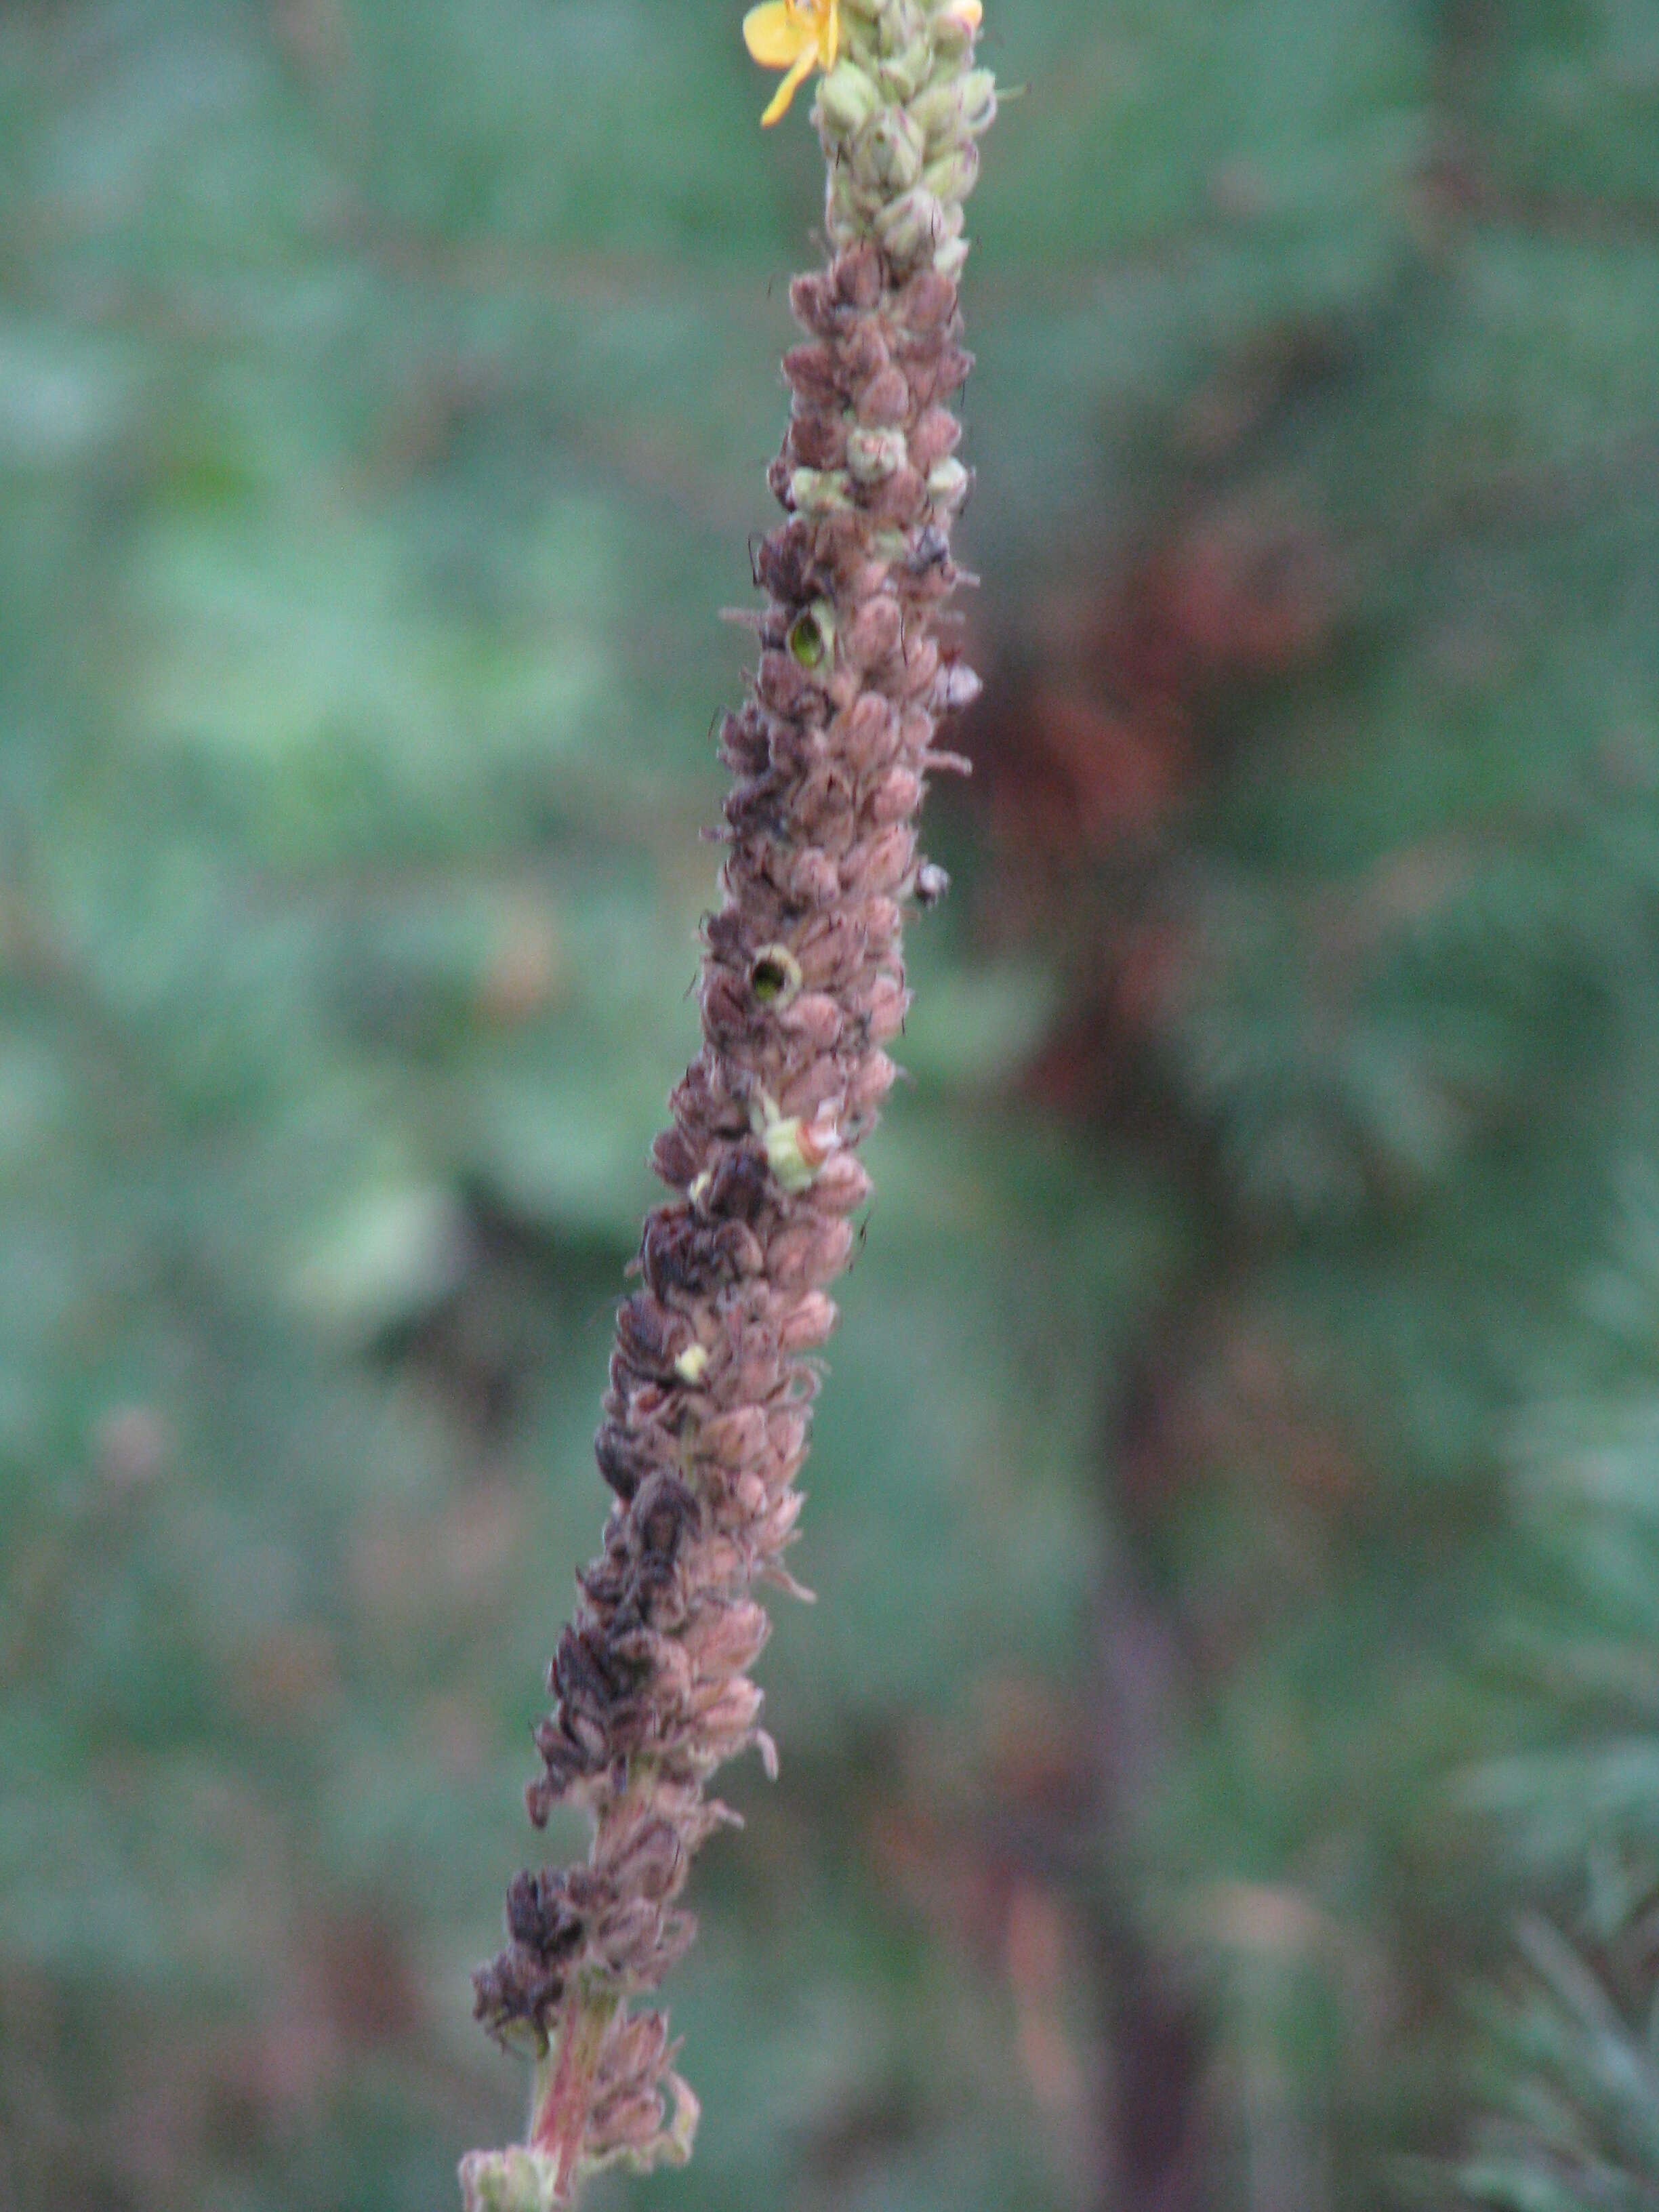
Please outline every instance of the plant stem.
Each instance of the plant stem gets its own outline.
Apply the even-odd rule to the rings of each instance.
[[[602,1993],[586,1996],[568,2013],[537,2067],[528,2136],[529,2147],[551,2161],[554,2203],[573,2203],[592,2091],[605,2033],[620,2002],[614,1994]]]

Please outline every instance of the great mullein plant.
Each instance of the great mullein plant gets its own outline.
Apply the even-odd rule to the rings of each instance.
[[[805,77],[822,70],[814,115],[828,166],[829,265],[793,283],[791,304],[807,339],[785,356],[792,419],[769,482],[786,514],[758,552],[760,656],[747,704],[724,721],[721,754],[735,775],[722,833],[729,846],[701,973],[703,1047],[678,1087],[653,1160],[673,1196],[644,1224],[637,1289],[621,1307],[596,1458],[616,1502],[549,1674],[556,1706],[535,1734],[544,1770],[526,1793],[538,1828],[557,1803],[585,1806],[595,1830],[586,1863],[519,1876],[507,1893],[506,1950],[475,1977],[477,2017],[536,2061],[527,2142],[462,2161],[471,2212],[538,2212],[572,2202],[584,2176],[616,2163],[641,2169],[689,2156],[699,2108],[677,2072],[665,2015],[635,2002],[657,1989],[694,1934],[680,1900],[694,1851],[732,1814],[706,1791],[721,1764],[752,1745],[775,1767],[750,1670],[769,1633],[757,1585],[803,1595],[782,1563],[795,1533],[819,1348],[837,1319],[824,1287],[846,1267],[870,1180],[855,1156],[896,1073],[884,1048],[904,1024],[903,909],[938,897],[945,879],[918,856],[915,822],[929,770],[962,764],[934,748],[940,721],[979,688],[937,623],[957,581],[950,532],[970,486],[950,403],[967,377],[957,291],[967,252],[963,210],[996,101],[992,77],[973,66],[981,0],[772,0],[744,22],[750,54],[787,74],[763,120],[775,123]]]

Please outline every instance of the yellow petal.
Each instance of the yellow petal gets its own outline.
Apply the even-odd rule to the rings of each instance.
[[[814,45],[809,45],[796,58],[774,98],[762,116],[763,127],[770,127],[781,119],[790,106],[796,90],[817,64],[817,58]]]
[[[752,8],[744,18],[743,30],[746,46],[752,58],[765,67],[785,69],[797,62],[804,46],[813,44],[813,32],[811,24],[805,24],[787,0],[766,0],[766,3]]]
[[[830,0],[828,16],[828,33],[826,57],[823,64],[826,70],[834,68],[837,60],[839,46],[839,0]]]

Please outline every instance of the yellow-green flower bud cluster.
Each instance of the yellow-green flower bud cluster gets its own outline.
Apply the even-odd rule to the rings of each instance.
[[[842,247],[864,237],[876,240],[901,276],[928,263],[945,276],[957,276],[966,259],[963,204],[975,185],[978,166],[977,138],[995,118],[996,97],[993,75],[973,66],[973,40],[978,9],[958,0],[843,0],[840,59],[819,85],[815,113],[828,164],[827,222],[830,238]]]

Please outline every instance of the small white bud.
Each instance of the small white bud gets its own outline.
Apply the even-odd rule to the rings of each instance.
[[[928,497],[936,507],[957,507],[965,497],[971,483],[971,474],[962,463],[951,456],[937,464],[927,477]]]
[[[792,501],[797,510],[805,514],[821,514],[847,507],[850,504],[846,471],[823,471],[803,468],[794,471],[790,487]]]
[[[855,482],[866,486],[885,481],[906,464],[908,451],[904,433],[898,428],[858,427],[848,433],[848,471]]]

